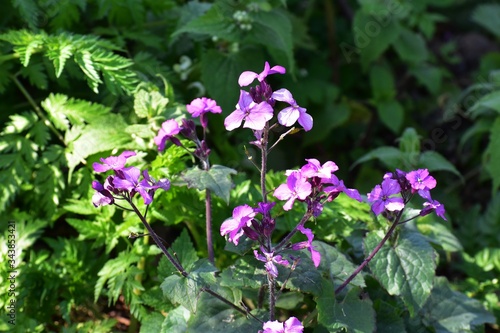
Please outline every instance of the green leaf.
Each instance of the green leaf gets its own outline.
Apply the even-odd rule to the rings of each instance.
[[[289,71],[294,69],[293,47],[292,26],[289,17],[280,10],[275,9],[271,11],[258,11],[252,18],[254,19],[248,40],[252,42],[264,45],[279,64],[285,66]]]
[[[500,116],[498,116],[495,121],[490,131],[490,141],[486,150],[483,156],[484,165],[486,169],[489,173],[492,178],[493,182],[492,187],[492,192],[495,193],[500,185],[500,126]]]
[[[134,110],[136,114],[139,118],[151,118],[159,115],[164,111],[166,107],[169,102],[169,99],[164,97],[157,91],[146,91],[141,89],[136,93],[134,95]]]
[[[377,111],[380,118],[383,123],[396,134],[399,134],[404,118],[404,110],[400,103],[396,100],[387,101],[381,102],[376,103]]]
[[[66,62],[73,54],[74,50],[74,46],[69,38],[64,38],[66,35],[62,35],[57,38],[55,37],[53,42],[48,44],[46,52],[47,57],[53,62],[56,77],[59,78],[64,68]]]
[[[371,68],[370,73],[370,80],[372,92],[373,99],[377,102],[390,101],[394,99],[396,95],[395,83],[394,80],[393,75],[389,69],[385,66],[376,65]]]
[[[380,17],[374,17],[367,14],[362,11],[358,10],[354,16],[353,27],[354,40],[356,49],[360,54],[362,67],[366,70],[370,64],[379,58],[388,48],[391,44],[397,40],[401,31],[401,27],[398,20],[395,19],[387,20]]]
[[[407,307],[411,315],[417,312],[424,304],[431,292],[433,283],[434,273],[436,267],[434,250],[421,234],[402,227],[397,236],[398,238],[394,245],[385,244],[370,262],[369,265],[375,277],[387,291],[391,295],[395,295],[400,296]],[[384,235],[382,231],[377,231],[368,233],[365,239],[366,256],[380,243]]]
[[[294,252],[292,256],[301,258],[299,263],[291,274],[287,284],[287,289],[310,293],[316,296],[320,296],[322,292],[321,279],[321,273],[316,268],[310,258],[310,253],[308,252]],[[282,267],[278,266],[279,274],[279,278],[283,279],[288,276],[290,269],[286,267]]]
[[[94,61],[92,60],[92,56],[90,52],[86,50],[80,50],[74,54],[74,59],[86,76],[88,84],[92,90],[96,93],[98,93],[98,85],[102,82],[96,68]]]
[[[172,275],[166,278],[161,284],[161,288],[165,296],[173,303],[181,304],[191,312],[196,313],[199,297],[204,288],[207,288],[216,281],[214,273],[218,270],[209,263],[207,259],[201,259],[194,264],[187,277],[176,275]]]
[[[320,241],[314,241],[312,246],[315,246],[316,250],[320,252],[321,256],[321,261],[318,269],[323,271],[328,274],[331,278],[335,288],[343,283],[357,267],[357,266],[347,259],[345,255],[332,246]],[[352,285],[361,287],[365,287],[365,282],[362,274],[358,274],[350,283]]]
[[[220,275],[222,279],[220,283],[221,286],[236,288],[247,288],[258,289],[263,285],[267,283],[266,271],[260,261],[258,261],[252,256],[248,256],[239,259],[232,265],[224,269]]]
[[[189,188],[196,188],[199,190],[209,189],[216,195],[221,198],[227,203],[229,203],[230,191],[233,186],[230,175],[238,173],[233,169],[219,165],[213,165],[208,171],[202,170],[197,167],[192,168],[185,173],[182,178],[187,182]]]
[[[188,328],[185,332],[196,333],[223,333],[246,332],[256,332],[262,329],[262,323],[250,317],[248,317],[230,307],[226,304],[210,295],[203,293],[200,298],[197,314],[192,315],[188,322]],[[267,314],[262,310],[253,310],[252,314],[264,322]]]
[[[420,35],[415,33],[410,30],[406,29],[402,29],[400,33],[399,38],[393,42],[393,46],[399,56],[402,60],[411,64],[418,64],[428,59],[428,54],[427,47],[424,38]]]
[[[472,299],[461,293],[452,290],[446,278],[442,277],[436,277],[434,283],[434,287],[430,296],[420,314],[424,323],[425,324],[434,328],[436,333],[452,333],[473,332],[475,328],[482,326],[486,323],[493,323],[497,320],[490,312],[486,311],[478,300]]]
[[[441,248],[446,251],[451,252],[455,252],[462,251],[463,248],[460,242],[447,226],[442,222],[440,218],[436,218],[434,214],[430,214],[426,216],[418,219],[417,226],[419,231],[433,244]]]
[[[28,25],[30,28],[34,29],[37,27],[40,14],[40,9],[36,1],[32,0],[12,0],[13,6],[18,10],[21,17]]]
[[[323,294],[316,300],[318,312],[318,322],[325,326],[331,332],[340,329],[345,329],[346,332],[363,333],[375,332],[375,312],[373,308],[372,303],[367,294],[362,294],[362,291],[357,287],[350,289],[341,301],[337,301],[334,296],[334,290],[333,286],[329,281],[323,280]]]
[[[187,332],[187,323],[191,316],[191,314],[187,309],[182,306],[176,307],[176,309],[169,311],[162,324],[160,332],[171,333],[182,333]],[[153,331],[151,330],[144,333],[151,332]]]
[[[462,179],[461,175],[454,165],[447,160],[442,155],[435,151],[428,150],[422,153],[419,160],[418,167],[421,168],[427,168],[430,172],[437,171],[447,171],[453,173]]]
[[[190,270],[192,265],[200,259],[197,254],[193,244],[186,229],[183,229],[180,236],[172,243],[171,250],[174,251],[181,264],[186,270]]]
[[[421,137],[413,127],[407,127],[399,139],[399,148],[401,152],[407,154],[411,155],[420,154],[421,149],[420,142]]]
[[[472,21],[478,24],[498,37],[500,37],[500,4],[484,4],[477,6],[472,15]]]
[[[484,108],[495,111],[500,113],[500,91],[494,91],[483,96],[466,112],[474,118],[476,118]]]
[[[374,306],[376,313],[376,317],[377,321],[376,325],[377,329],[377,332],[392,333],[406,333],[404,318],[404,309],[395,306],[389,303],[382,300],[374,300]]]
[[[45,72],[45,67],[43,63],[37,62],[30,65],[21,69],[20,73],[23,77],[28,78],[29,82],[34,86],[42,90],[47,89],[48,83],[47,76]]]
[[[377,159],[386,165],[390,169],[400,168],[404,161],[404,156],[402,152],[396,148],[392,147],[379,147],[366,154],[360,158],[354,163],[352,167],[353,167],[361,163],[363,163],[373,159]]]
[[[417,65],[410,69],[410,73],[415,76],[419,83],[425,87],[426,87],[429,92],[433,94],[438,94],[441,87],[443,78],[443,74],[442,70],[438,67],[433,66],[428,64],[423,63]]]

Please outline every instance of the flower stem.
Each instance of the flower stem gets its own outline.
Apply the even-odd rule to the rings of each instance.
[[[152,238],[156,244],[161,250],[167,258],[181,274],[185,277],[189,275],[179,262],[170,254],[165,246],[162,242],[160,238],[152,228],[138,209],[134,204],[130,197],[129,203],[134,211],[148,231],[149,234]]]
[[[279,251],[288,243],[298,230],[298,227],[303,225],[312,217],[313,213],[312,209],[309,209],[304,215],[300,221],[295,228],[282,239],[279,244],[276,245],[273,250],[274,252]]]
[[[213,240],[212,237],[212,223],[211,202],[211,191],[208,189],[206,189],[205,194],[206,216],[206,232],[207,240],[208,260],[213,264],[215,263],[214,258]]]
[[[276,289],[276,286],[274,277],[269,274],[267,274],[268,281],[269,295],[269,318],[270,322],[275,320],[275,315],[276,297],[275,293]]]
[[[263,135],[261,143],[261,166],[260,170],[261,186],[261,191],[263,200],[263,204],[267,202],[266,180],[267,166],[267,157],[268,153],[267,149],[268,143],[268,138],[269,126],[267,122],[263,130]]]
[[[339,293],[356,277],[378,252],[383,246],[390,237],[398,225],[402,215],[404,209],[399,212],[399,213],[384,237],[376,247],[372,251],[369,255],[349,277],[335,290],[335,294]]]

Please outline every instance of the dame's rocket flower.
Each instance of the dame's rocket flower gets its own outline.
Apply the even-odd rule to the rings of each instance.
[[[400,197],[391,197],[392,195],[400,193],[401,188],[397,180],[387,178],[383,180],[382,185],[376,185],[374,189],[368,194],[368,201],[372,203],[372,210],[375,215],[379,215],[386,209],[390,211],[398,211],[404,209],[404,200]]]
[[[275,197],[281,200],[288,200],[282,208],[287,211],[291,209],[295,200],[297,199],[304,200],[312,193],[312,189],[311,185],[307,180],[301,173],[301,172],[296,170],[291,172],[288,176],[287,183],[279,186],[274,192]]]
[[[200,117],[201,126],[202,125],[205,129],[208,125],[207,113],[221,113],[222,109],[216,103],[216,101],[205,97],[201,97],[203,98],[198,98],[194,99],[191,103],[186,106],[187,111],[194,117]]]
[[[279,112],[278,117],[278,121],[282,126],[290,127],[298,121],[301,126],[307,131],[311,130],[313,125],[313,119],[310,115],[306,113],[306,109],[299,106],[294,99],[292,95],[288,90],[283,88],[273,92],[272,97],[275,100],[285,102],[291,106],[285,108]]]
[[[253,208],[246,204],[234,208],[232,217],[223,222],[220,229],[220,232],[222,236],[229,234],[229,241],[233,242],[236,245],[238,245],[239,239],[244,233],[243,227],[248,227],[252,226],[251,222],[256,214]]]
[[[250,85],[256,78],[260,83],[269,75],[274,74],[285,74],[286,70],[284,67],[277,65],[271,68],[268,62],[266,60],[264,70],[258,74],[252,71],[244,71],[240,76],[238,80],[238,84],[242,87]]]
[[[304,328],[300,321],[295,317],[291,317],[283,323],[281,323],[278,321],[269,321],[263,324],[263,329],[265,330],[259,332],[266,333],[303,333]]]
[[[158,133],[154,138],[154,142],[158,147],[158,151],[163,151],[165,148],[166,141],[169,140],[173,142],[176,145],[180,146],[181,144],[179,140],[175,137],[181,130],[178,123],[175,119],[171,119],[164,121]]]
[[[124,151],[118,156],[112,156],[105,158],[100,159],[101,163],[94,162],[93,167],[94,171],[100,173],[105,172],[111,170],[115,170],[115,171],[123,169],[125,165],[127,158],[131,157],[136,155],[136,153],[132,151]]]
[[[266,122],[273,118],[273,109],[267,102],[255,103],[248,92],[241,90],[240,93],[240,98],[236,106],[236,110],[234,111],[225,119],[224,123],[226,130],[230,131],[240,126],[243,120],[245,121],[243,128],[250,128],[257,131],[264,129]]]

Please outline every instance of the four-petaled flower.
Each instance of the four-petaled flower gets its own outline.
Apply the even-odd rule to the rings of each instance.
[[[376,216],[381,213],[386,209],[390,211],[398,211],[404,209],[404,200],[400,197],[390,197],[392,195],[400,193],[401,189],[399,184],[397,180],[387,178],[383,180],[382,185],[376,185],[374,189],[368,194],[368,200],[372,205],[372,210]]]
[[[419,190],[418,192],[421,197],[427,200],[423,205],[424,207],[421,211],[419,215],[423,216],[427,215],[433,211],[435,211],[438,216],[445,220],[447,220],[445,216],[445,210],[444,205],[437,201],[432,199],[429,190]]]
[[[124,151],[118,156],[111,156],[106,158],[102,158],[99,160],[103,163],[101,164],[94,161],[93,166],[94,171],[99,173],[104,172],[111,170],[115,170],[115,171],[123,169],[125,165],[127,158],[131,157],[136,155],[136,153],[132,151]]]
[[[274,255],[274,253],[269,253],[264,250],[261,247],[261,250],[264,255],[259,254],[257,250],[254,250],[254,255],[256,259],[260,261],[265,262],[265,267],[268,274],[276,278],[278,275],[278,271],[276,265],[275,267],[275,263],[278,264],[285,266],[289,266],[289,262],[285,259],[283,259],[281,255]]]
[[[306,241],[301,242],[293,244],[292,247],[293,250],[297,250],[306,248],[311,254],[312,260],[316,268],[317,267],[318,267],[320,263],[321,259],[321,255],[320,254],[315,248],[312,244],[312,242],[314,238],[314,236],[311,230],[301,225],[300,224],[297,228],[300,232],[306,236],[308,240]]]
[[[347,196],[360,202],[362,202],[362,199],[357,189],[350,189],[345,187],[343,180],[339,180],[335,175],[331,175],[329,179],[325,179],[322,181],[326,184],[331,184],[331,186],[327,186],[324,188],[324,192],[329,195],[331,199],[334,199],[340,192],[344,192]]]
[[[175,119],[169,119],[162,123],[162,125],[158,133],[154,138],[154,143],[158,146],[158,150],[161,151],[165,149],[165,145],[167,140],[171,140],[175,145],[181,145],[180,141],[175,137],[181,130],[178,123]]]
[[[322,166],[317,159],[305,159],[308,163],[301,168],[302,175],[307,178],[317,177],[322,178],[330,178],[333,172],[337,171],[339,169],[337,165],[331,161],[327,161]]]
[[[139,182],[141,171],[136,167],[133,166],[122,169],[121,172],[120,177],[114,177],[113,182],[113,186],[118,190],[129,192],[132,197],[137,191],[141,195],[144,201],[144,204],[149,205],[152,201],[152,196],[149,190],[151,190],[152,186],[146,178]]]
[[[194,99],[191,103],[186,106],[187,111],[194,117],[200,117],[200,121],[202,126],[206,128],[208,124],[208,120],[206,114],[210,112],[211,113],[221,113],[222,109],[216,103],[216,101],[205,97],[201,97],[203,98],[198,98]]]
[[[288,200],[282,208],[287,211],[291,209],[295,200],[297,199],[304,200],[312,193],[312,189],[311,185],[306,178],[302,176],[301,172],[296,170],[291,172],[288,176],[287,183],[279,186],[274,192],[275,197],[281,200]]]
[[[284,74],[287,70],[283,67],[278,65],[274,66],[271,69],[269,64],[266,60],[264,70],[260,73],[258,74],[252,71],[244,71],[240,76],[238,80],[238,84],[242,87],[244,86],[248,86],[250,84],[257,78],[259,82],[262,82],[268,75],[275,74]]]
[[[223,222],[220,229],[220,232],[222,236],[229,234],[229,241],[233,242],[236,245],[238,245],[239,239],[244,233],[243,227],[250,227],[252,219],[254,218],[256,214],[253,208],[248,205],[242,205],[234,208],[232,217]]]
[[[306,113],[306,109],[299,106],[294,99],[292,95],[288,90],[283,88],[276,91],[272,93],[272,98],[279,101],[288,103],[290,106],[285,108],[279,112],[278,117],[278,122],[282,125],[287,127],[291,127],[298,119],[299,124],[303,127],[305,131],[311,130],[313,125],[313,119],[310,115]]]
[[[303,333],[304,328],[300,321],[295,317],[291,317],[283,323],[281,323],[278,321],[269,321],[263,324],[263,329],[262,333]]]
[[[106,187],[109,177],[108,177],[105,182],[104,186],[98,181],[93,180],[92,184],[92,188],[97,191],[93,194],[92,201],[92,202],[95,207],[109,205],[113,203],[114,203],[114,198],[112,194],[106,188]]]
[[[241,90],[240,93],[240,98],[236,106],[236,110],[226,117],[224,124],[227,130],[230,131],[240,126],[243,120],[245,121],[243,128],[250,128],[254,130],[263,130],[267,121],[273,118],[273,109],[267,102],[255,103],[248,92]]]
[[[406,179],[410,182],[412,189],[412,193],[420,190],[429,190],[433,189],[436,185],[436,181],[433,177],[429,175],[428,169],[420,169],[413,171],[406,173]]]

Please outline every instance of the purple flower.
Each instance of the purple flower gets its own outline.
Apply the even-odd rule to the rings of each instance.
[[[246,128],[250,128],[254,130],[262,130],[265,126],[266,122],[273,118],[273,109],[267,102],[255,103],[249,93],[242,90],[240,92],[240,98],[236,106],[236,110],[234,111],[225,119],[224,124],[227,130],[230,131],[240,126],[242,121],[245,120],[243,127]]]
[[[112,156],[105,158],[100,158],[101,164],[94,161],[93,166],[94,171],[99,173],[108,171],[109,170],[119,170],[123,169],[126,163],[127,158],[131,157],[136,155],[136,153],[132,151],[124,151],[118,156]]]
[[[368,195],[368,201],[372,203],[372,210],[377,216],[381,213],[386,209],[390,211],[398,211],[404,208],[404,203],[402,197],[389,197],[392,195],[400,193],[401,189],[399,184],[397,180],[387,178],[383,180],[381,186],[377,185]]]
[[[322,178],[330,178],[333,172],[337,171],[339,168],[334,162],[330,161],[325,162],[322,167],[320,163],[317,159],[305,159],[308,163],[301,168],[300,170],[303,176],[307,178],[317,177]]]
[[[220,232],[222,236],[229,234],[229,241],[233,243],[238,246],[239,238],[244,234],[243,227],[249,227],[253,224],[250,223],[256,214],[253,208],[248,205],[242,205],[234,208],[232,217],[223,222],[220,229]]]
[[[298,120],[299,124],[303,127],[305,131],[311,130],[313,125],[313,119],[310,115],[306,113],[306,109],[299,106],[293,98],[292,94],[288,90],[283,88],[274,92],[271,97],[276,100],[288,103],[291,106],[285,108],[279,112],[278,117],[278,122],[282,125],[287,127],[291,127]]]
[[[315,250],[315,248],[312,244],[312,242],[314,238],[314,236],[311,230],[301,225],[300,224],[297,228],[300,232],[306,236],[308,240],[306,241],[300,242],[292,245],[292,250],[297,250],[306,248],[311,254],[312,260],[316,268],[317,267],[319,266],[321,260],[321,256],[319,252]]]
[[[263,324],[263,333],[303,333],[304,328],[300,321],[295,317],[291,317],[283,323],[276,321],[269,321]]]
[[[113,184],[116,189],[128,192],[132,198],[137,191],[141,195],[144,201],[144,204],[149,205],[152,201],[152,196],[148,190],[151,190],[151,185],[145,180],[139,182],[139,180],[141,173],[140,169],[134,167],[130,167],[122,169],[119,176],[117,175],[113,180]]]
[[[261,248],[261,250],[264,255],[264,256],[259,254],[257,250],[254,250],[254,255],[256,259],[260,261],[265,262],[265,266],[267,273],[276,278],[278,275],[278,271],[276,265],[275,267],[275,263],[280,265],[287,266],[290,264],[287,260],[283,259],[281,255],[274,255],[274,253],[270,253],[266,252]]]
[[[242,87],[244,86],[248,86],[250,84],[257,78],[259,82],[262,82],[268,75],[275,74],[284,74],[287,70],[283,67],[278,65],[271,68],[269,64],[266,60],[264,70],[259,74],[256,73],[252,71],[244,71],[240,76],[238,80],[238,84]]]
[[[412,193],[420,190],[429,190],[433,189],[436,185],[436,181],[433,177],[429,175],[428,169],[417,169],[419,170],[412,171],[406,174],[406,179],[410,182],[412,189]]]
[[[311,184],[307,180],[305,177],[303,177],[300,171],[292,171],[288,176],[287,183],[279,186],[274,192],[275,197],[281,200],[288,200],[282,208],[287,211],[291,209],[295,200],[297,199],[304,200],[311,194],[312,190]]]
[[[175,119],[169,119],[162,123],[162,125],[158,133],[154,138],[154,143],[158,146],[158,150],[161,151],[165,149],[165,145],[167,140],[171,140],[175,145],[180,145],[180,141],[173,136],[178,135],[181,129],[179,125]]]
[[[420,213],[421,214],[418,215],[423,216],[427,215],[433,211],[435,211],[438,216],[445,220],[447,220],[445,217],[445,210],[444,205],[437,201],[432,199],[430,193],[430,191],[426,190],[419,190],[418,192],[421,197],[427,200],[428,201],[423,204],[424,207]]]
[[[207,112],[216,113],[221,113],[222,109],[216,103],[216,101],[205,97],[194,99],[191,103],[186,106],[188,112],[194,117],[200,117],[200,120],[203,127],[206,128],[208,124],[208,120],[206,116]]]
[[[157,181],[152,177],[149,174],[147,170],[144,170],[142,174],[144,179],[140,183],[142,187],[146,189],[155,191],[155,190],[160,188],[166,191],[170,189],[170,182],[168,179],[164,178]]]
[[[324,180],[322,181],[326,184],[330,184],[333,186],[328,186],[324,188],[324,192],[329,195],[329,198],[334,199],[340,192],[344,192],[347,196],[360,202],[362,202],[362,199],[359,193],[356,189],[350,189],[345,187],[343,180],[339,180],[335,175],[331,175],[329,179],[328,180]]]
[[[114,198],[111,193],[107,190],[105,188],[101,183],[97,181],[93,181],[92,184],[92,188],[97,191],[93,194],[92,201],[95,207],[109,205],[114,203]]]

